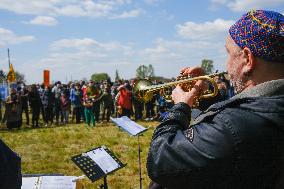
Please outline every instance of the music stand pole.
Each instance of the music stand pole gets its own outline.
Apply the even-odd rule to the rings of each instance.
[[[104,179],[104,183],[100,185],[100,189],[108,189],[107,180],[107,176],[105,176]]]
[[[108,189],[107,180],[107,176],[105,176],[104,179],[104,189]]]
[[[139,168],[139,177],[140,185],[140,189],[142,189],[142,177],[141,162],[141,153],[140,155],[141,151],[139,137],[139,133],[138,135],[138,154]]]

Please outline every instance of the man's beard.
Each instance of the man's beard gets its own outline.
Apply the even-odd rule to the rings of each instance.
[[[245,89],[245,81],[240,78],[236,77],[236,78],[232,76],[230,76],[231,78],[231,83],[234,88],[235,93],[237,94],[241,92]]]
[[[235,67],[232,70],[234,71],[231,73],[229,73],[231,83],[234,88],[236,94],[240,93],[241,92],[245,89],[245,83],[247,82],[248,78],[247,74],[240,74],[240,72],[238,72],[237,65],[238,64],[234,63]]]

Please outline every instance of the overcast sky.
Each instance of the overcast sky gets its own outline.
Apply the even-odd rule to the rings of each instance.
[[[134,77],[138,66],[153,64],[156,76],[173,77],[178,75],[180,69],[186,66],[200,65],[202,59],[206,58],[214,61],[215,68],[221,71],[225,70],[226,55],[224,45],[229,26],[248,10],[255,9],[263,9],[272,10],[284,13],[284,0],[204,0],[200,1],[192,0],[0,0],[0,65],[3,70],[8,71],[7,48],[10,48],[11,58],[15,70],[23,73],[28,83],[42,82],[43,69],[49,69],[51,73],[51,80],[55,81],[60,80],[64,82],[71,79],[78,80],[85,78],[89,79],[91,74],[103,72],[107,73],[114,79],[116,68],[121,77],[126,79]]]

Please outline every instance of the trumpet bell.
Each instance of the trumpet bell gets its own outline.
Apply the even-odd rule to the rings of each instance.
[[[149,80],[143,79],[139,80],[134,83],[133,91],[134,95],[135,96],[137,100],[145,102],[149,102],[153,97],[153,93],[149,92],[148,89],[152,84]]]

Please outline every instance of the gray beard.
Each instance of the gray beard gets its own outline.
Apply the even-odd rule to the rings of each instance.
[[[241,92],[245,89],[245,80],[237,77],[235,77],[231,75],[231,77],[230,75],[232,86],[234,87],[234,91],[236,95],[237,94]]]

